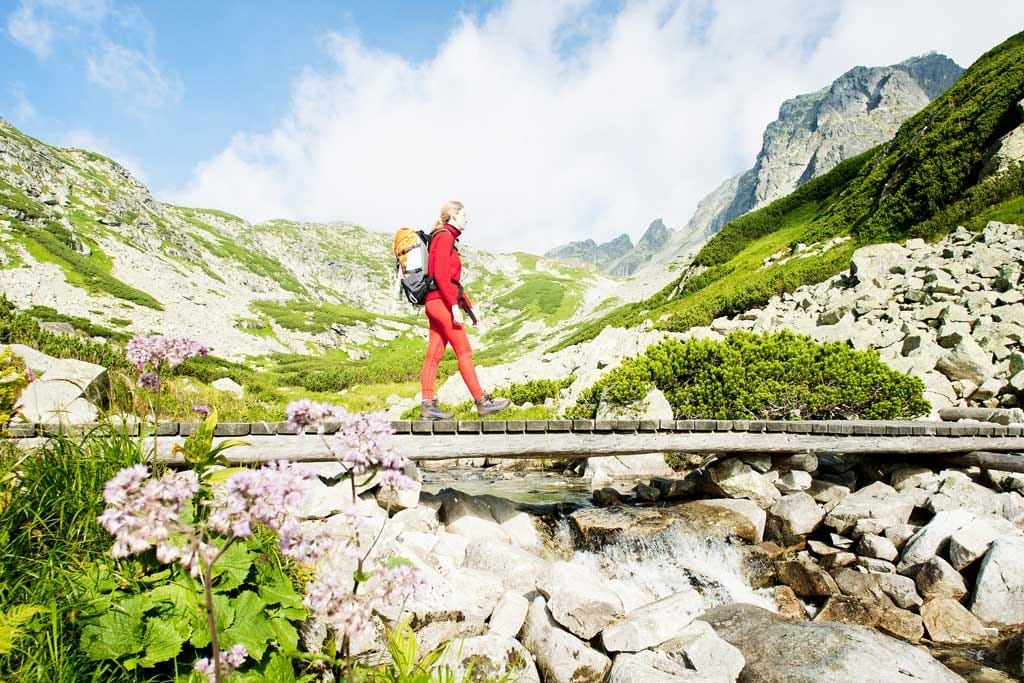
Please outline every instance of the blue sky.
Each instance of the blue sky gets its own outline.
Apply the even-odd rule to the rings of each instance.
[[[196,163],[221,149],[240,128],[258,130],[271,128],[288,110],[292,84],[305,68],[321,68],[330,60],[323,48],[323,37],[329,30],[358,34],[368,45],[417,61],[430,58],[461,13],[477,17],[496,4],[491,0],[440,0],[401,2],[389,0],[273,2],[258,0],[139,2],[75,0],[12,3],[5,24],[22,8],[55,27],[49,50],[40,55],[4,30],[0,46],[0,114],[33,136],[54,144],[99,143],[140,169],[153,189],[181,186]],[[146,56],[171,85],[146,103],[135,93],[99,83],[89,77],[88,59],[100,53],[106,40]]]
[[[405,225],[429,226],[443,200],[462,199],[473,217],[465,240],[490,251],[521,250],[540,252],[573,239],[609,240],[626,231],[635,241],[656,217],[674,229],[685,225],[699,200],[729,176],[752,166],[765,128],[786,98],[819,89],[855,65],[882,66],[935,50],[965,65],[1024,26],[1024,0],[613,0],[249,1],[6,0],[0,8],[0,115],[46,143],[95,149],[129,166],[160,200],[226,210],[251,219],[349,220],[383,232]]]

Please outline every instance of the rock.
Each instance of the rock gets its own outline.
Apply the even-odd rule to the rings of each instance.
[[[774,598],[776,606],[780,615],[792,620],[803,620],[807,619],[807,613],[799,599],[790,586],[782,585],[774,587]]]
[[[747,464],[754,470],[759,473],[763,474],[772,469],[772,459],[770,455],[758,454],[745,454],[739,457],[743,462]]]
[[[914,573],[920,565],[932,557],[947,553],[950,538],[958,531],[968,527],[978,520],[979,515],[968,510],[950,510],[937,513],[928,524],[921,528],[905,545],[897,569],[901,573]],[[1015,533],[1015,529],[1004,520],[993,516],[984,515],[980,517],[986,524],[994,525],[996,529],[1007,529],[1008,533]]]
[[[539,550],[543,544],[534,521],[535,517],[525,512],[516,512],[500,521],[500,527],[507,535],[513,544],[525,549],[535,552]]]
[[[71,359],[60,359],[50,365],[49,369],[23,390],[18,400],[23,419],[33,423],[64,424],[78,424],[96,422],[98,415],[97,405],[101,400],[108,382],[107,370],[99,365]]]
[[[807,491],[811,486],[812,482],[812,478],[810,473],[804,471],[792,470],[781,475],[775,483],[776,486],[782,494],[786,494]]]
[[[511,638],[515,638],[524,624],[530,603],[522,594],[507,590],[498,600],[488,621],[488,634]]]
[[[776,569],[780,582],[791,587],[796,594],[801,597],[828,597],[841,592],[834,579],[811,560],[788,560],[776,562]]]
[[[446,572],[455,567],[461,566],[464,561],[466,550],[470,541],[465,537],[443,531],[427,533],[412,531],[402,531],[400,538],[403,546],[411,548],[420,556],[424,558],[428,565],[437,570]]]
[[[1024,633],[1020,633],[1006,641],[1003,646],[1002,658],[1011,673],[1020,676],[1024,676]]]
[[[902,491],[908,488],[923,488],[931,483],[940,481],[937,473],[928,468],[920,467],[902,467],[892,471],[890,481],[893,488],[897,491]]]
[[[871,534],[865,534],[860,539],[857,546],[857,552],[862,555],[886,561],[894,561],[900,553],[890,539]]]
[[[851,258],[850,274],[858,283],[885,282],[896,268],[905,266],[909,254],[907,250],[900,245],[892,243],[884,243],[865,246],[855,251]]]
[[[826,505],[830,503],[837,502],[841,500],[850,494],[850,490],[848,487],[816,478],[806,492],[813,497],[816,502]]]
[[[77,332],[75,327],[71,324],[66,322],[48,321],[38,321],[38,325],[40,329],[55,335],[62,336],[77,337]]]
[[[533,655],[545,683],[602,683],[611,666],[611,662],[606,656],[587,646],[585,642],[559,628],[547,610],[544,598],[536,597],[531,603],[521,634],[521,642]]]
[[[762,476],[756,472],[748,465],[737,458],[729,458],[723,461],[717,462],[708,468],[708,474],[711,481],[724,496],[731,498],[749,498],[765,508],[769,507],[775,503],[781,496],[777,489]]]
[[[824,524],[835,529],[839,533],[843,533],[852,528],[859,519],[866,518],[880,520],[886,525],[903,524],[907,522],[914,507],[914,500],[881,482],[876,482],[844,498],[823,520]]]
[[[236,382],[230,378],[225,377],[214,381],[210,384],[213,388],[233,395],[238,399],[242,399],[244,395],[244,388]]]
[[[967,379],[979,386],[995,374],[995,367],[992,363],[991,354],[983,349],[970,337],[966,337],[952,349],[938,358],[936,368],[950,380]]]
[[[910,524],[888,526],[884,531],[884,536],[890,540],[900,550],[904,547],[906,543],[920,528]]]
[[[923,600],[917,592],[915,580],[908,577],[893,573],[876,574],[877,584],[898,607],[909,610],[915,610],[923,604]]]
[[[466,638],[458,641],[458,647],[447,647],[438,665],[450,667],[455,680],[464,680],[465,675],[471,668],[473,680],[499,680],[506,676],[521,683],[540,683],[540,677],[529,651],[513,637],[488,633],[490,634]]]
[[[940,557],[933,557],[921,565],[915,579],[917,590],[925,601],[937,598],[949,598],[959,601],[967,594],[967,588],[961,575],[948,563]]]
[[[696,477],[681,478],[653,477],[650,480],[649,485],[658,490],[660,499],[667,500],[691,496],[696,491],[697,485]]]
[[[27,368],[33,370],[37,377],[44,374],[60,360],[22,344],[9,344],[11,345],[0,344],[0,352],[8,349],[15,355],[21,358]]]
[[[741,514],[725,507],[705,504],[701,500],[687,503],[655,508],[625,507],[585,508],[570,514],[570,525],[585,547],[598,547],[621,540],[645,538],[676,528],[703,536],[721,538],[736,537],[752,542],[756,535],[756,529],[749,519]]]
[[[641,502],[652,503],[657,501],[660,497],[660,491],[656,488],[647,485],[642,483],[638,483],[633,488],[634,495],[637,501]]]
[[[632,454],[622,458],[616,456],[588,457],[584,477],[590,480],[594,486],[611,483],[617,480],[628,480],[635,481],[653,476],[671,477],[676,473],[665,461],[664,455],[660,453]]]
[[[896,569],[893,563],[875,558],[859,556],[856,561],[857,566],[868,572],[875,573],[895,573]]]
[[[735,534],[753,543],[760,543],[764,540],[764,536],[767,518],[767,513],[758,505],[752,501],[744,499],[703,499],[695,502],[702,506],[727,509],[747,519],[752,525],[754,532],[752,536],[747,536],[742,533]],[[694,504],[694,508],[699,507]]]
[[[579,638],[588,640],[625,613],[621,599],[608,587],[603,577],[587,566],[565,562],[557,562],[552,564],[546,575],[540,580],[538,588],[547,599],[548,608],[554,620]]]
[[[969,643],[985,639],[987,634],[983,626],[974,615],[956,600],[948,598],[939,598],[925,602],[921,609],[921,616],[930,638],[936,643],[953,644],[960,644]]]
[[[591,495],[595,505],[602,506],[608,506],[622,504],[622,499],[621,494],[616,489],[609,487],[594,490]]]
[[[794,545],[802,541],[804,536],[813,532],[820,524],[824,514],[812,497],[806,493],[801,492],[791,494],[783,497],[768,510],[767,523],[765,529],[766,537],[785,546]]]
[[[1020,562],[1024,554],[1024,539],[1017,537],[1002,537],[993,541],[980,566],[970,607],[971,612],[986,623],[1004,626],[1016,626],[1024,624],[1024,563]]]
[[[843,569],[834,573],[835,581],[843,594],[871,602],[881,607],[892,607],[893,603],[882,587],[880,580],[882,574],[873,574],[851,569]]]
[[[737,603],[709,610],[701,619],[708,622],[721,637],[738,648],[746,659],[741,680],[753,683],[834,683],[869,680],[873,683],[908,683],[912,681],[927,681],[931,683],[962,683],[962,679],[931,657],[928,653],[908,644],[861,626],[824,621],[808,622],[791,622],[766,610],[747,604]]]
[[[418,481],[412,480],[405,488],[399,488],[386,484],[378,486],[375,491],[375,497],[378,504],[384,509],[390,511],[401,511],[418,507],[419,498],[423,485]]]
[[[392,515],[389,524],[392,528],[396,527],[401,530],[412,531],[430,534],[438,531],[439,525],[436,510],[419,505],[399,511]]]
[[[718,636],[708,623],[697,619],[691,623],[676,637],[659,645],[656,650],[668,654],[675,660],[680,658],[699,673],[703,674],[716,681],[735,681],[744,667],[744,659],[739,650]]]
[[[528,551],[496,538],[478,538],[472,540],[467,548],[464,567],[482,570],[500,578],[505,588],[521,592],[528,592],[535,589],[539,580],[548,572],[548,566],[546,562]]]
[[[652,647],[679,635],[682,631],[695,617],[704,611],[704,603],[699,593],[694,590],[686,590],[671,595],[633,610],[619,620],[606,627],[601,633],[601,641],[605,650],[611,652],[634,652]]]
[[[854,596],[842,595],[833,595],[827,600],[822,608],[815,617],[813,621],[829,621],[848,624],[858,624],[873,628],[878,621],[882,607],[872,600]]]
[[[1021,535],[1014,524],[1000,518],[992,517],[976,517],[973,521],[954,531],[950,536],[948,552],[951,565],[958,570],[962,570],[985,555],[994,540],[1002,536],[1011,537]]]
[[[445,527],[448,532],[460,535],[471,540],[495,540],[506,543],[511,541],[508,535],[499,524],[491,520],[467,515],[459,518],[452,522],[446,523]]]
[[[434,622],[453,621],[459,623],[462,631],[477,635],[484,633],[486,621],[493,612],[496,604],[505,591],[499,579],[486,572],[468,568],[454,567],[444,573],[421,568],[425,575],[426,585],[405,601],[404,612],[414,615],[418,624],[428,624]],[[387,618],[396,620],[400,617],[398,605],[389,605],[381,610]]]
[[[720,683],[722,679],[706,676],[688,668],[682,663],[671,658],[664,653],[657,651],[645,650],[637,653],[622,653],[616,656],[608,678],[608,683]]]
[[[881,612],[874,627],[881,632],[911,643],[916,643],[924,637],[925,631],[922,618],[918,615],[905,609],[888,609]]]

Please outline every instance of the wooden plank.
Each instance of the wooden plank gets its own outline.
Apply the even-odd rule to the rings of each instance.
[[[411,422],[411,428],[412,434],[417,435],[432,434],[433,430],[432,422],[425,420]]]
[[[267,436],[277,434],[277,423],[259,422],[255,422],[249,424],[249,434],[255,436]]]
[[[562,433],[572,431],[573,427],[573,421],[569,420],[549,420],[547,424],[547,432],[558,432]]]
[[[458,422],[458,432],[461,434],[479,434],[482,430],[481,421],[477,420],[463,420]]]
[[[526,431],[529,433],[543,433],[547,431],[548,422],[545,420],[526,420]]]
[[[481,429],[483,433],[487,434],[504,433],[506,429],[506,424],[504,420],[483,420],[481,423]]]
[[[433,427],[433,434],[454,434],[457,430],[457,422],[452,420],[439,420],[434,422]]]
[[[895,456],[968,453],[978,451],[997,453],[1021,451],[1024,446],[1019,437],[970,437],[948,438],[909,436],[860,436],[772,433],[693,432],[677,433],[657,432],[627,435],[574,433],[450,435],[434,435],[428,438],[417,435],[397,435],[391,438],[400,452],[414,460],[434,460],[458,457],[534,458],[557,457],[567,459],[579,459],[597,455],[624,455],[654,452],[688,452],[705,454],[730,453],[758,453],[784,455],[798,453],[811,454],[829,452]],[[280,436],[250,437],[250,446],[229,449],[225,454],[233,462],[255,462],[279,459],[314,461],[333,460],[318,440]],[[162,459],[168,458],[172,444],[182,442],[182,437],[167,437],[158,441]],[[24,442],[41,442],[39,438],[17,440]]]
[[[657,432],[659,428],[659,422],[656,420],[638,420],[638,431],[643,432]]]
[[[525,432],[526,424],[525,420],[509,420],[505,422],[505,431],[508,433],[520,433]]]
[[[573,432],[590,432],[594,431],[594,420],[582,419],[577,419],[572,421],[572,428]]]
[[[397,420],[391,422],[391,426],[395,433],[411,433],[411,421],[407,420]]]
[[[232,436],[237,437],[242,436],[246,436],[250,434],[251,427],[249,423],[239,422],[220,422],[215,425],[214,432],[214,436]]]
[[[633,420],[622,419],[618,420],[615,420],[613,424],[613,430],[618,433],[632,433],[638,431],[639,427],[639,420]]]
[[[939,462],[958,467],[977,466],[989,469],[1020,473],[1024,473],[1024,453],[998,453],[983,451],[976,451],[964,454],[944,454],[936,456]]]

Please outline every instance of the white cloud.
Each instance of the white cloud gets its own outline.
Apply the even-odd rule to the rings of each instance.
[[[12,86],[11,90],[14,100],[14,106],[12,116],[15,123],[20,126],[24,126],[35,118],[36,112],[34,107],[31,103],[27,96],[25,87],[23,83],[17,82]]]
[[[461,199],[472,215],[466,240],[489,250],[543,250],[576,238],[609,239],[626,230],[636,239],[652,218],[663,217],[669,226],[683,226],[699,199],[727,176],[752,165],[764,128],[785,98],[819,89],[853,66],[890,64],[932,50],[948,53],[964,66],[1024,23],[1024,3],[978,0],[968,6],[954,0],[906,0],[897,4],[875,0],[783,0],[741,3],[730,0],[644,0],[628,3],[613,15],[597,15],[594,2],[583,0],[511,0],[479,22],[464,16],[440,43],[436,56],[419,64],[366,47],[356,36],[328,34],[325,47],[336,63],[332,70],[307,70],[295,84],[289,113],[269,132],[240,131],[222,152],[197,166],[188,184],[172,198],[179,203],[223,208],[257,220],[274,217],[357,221],[373,229],[390,230],[405,224],[429,226],[443,200]]]
[[[129,170],[135,178],[145,185],[147,181],[147,176],[138,160],[120,149],[106,137],[99,136],[86,129],[76,129],[65,134],[59,143],[62,147],[83,149],[100,153],[115,161]]]
[[[133,106],[145,109],[153,109],[177,102],[181,97],[184,89],[180,79],[175,76],[165,76],[153,58],[139,51],[110,42],[105,42],[98,52],[87,58],[87,72],[89,80],[107,89]]]
[[[135,5],[115,4],[110,0],[20,0],[18,7],[8,18],[8,31],[15,41],[34,52],[41,59],[48,57],[60,43],[69,46],[75,57],[84,61],[88,80],[112,93],[132,113],[137,114],[176,103],[185,89],[178,75],[164,73],[155,55],[155,37],[152,28],[141,10]]]
[[[51,53],[54,39],[54,30],[52,25],[46,20],[37,16],[34,9],[34,4],[30,2],[24,2],[8,17],[7,26],[8,33],[14,41],[33,52],[40,59],[44,59]]]

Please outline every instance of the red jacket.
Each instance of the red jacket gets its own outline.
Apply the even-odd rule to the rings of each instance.
[[[458,305],[459,289],[459,283],[461,279],[462,264],[458,250],[454,248],[455,242],[461,233],[456,227],[447,224],[442,228],[436,231],[431,239],[428,258],[428,271],[435,279],[437,289],[428,293],[426,297],[426,301],[441,299],[447,307]],[[464,296],[465,306],[470,306],[468,298]]]

